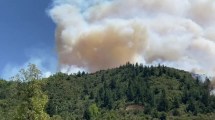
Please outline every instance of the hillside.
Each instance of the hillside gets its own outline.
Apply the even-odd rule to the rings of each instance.
[[[142,65],[126,63],[128,64],[112,69],[99,71],[95,73],[89,74],[84,72],[70,75],[59,73],[43,79],[39,82],[41,83],[43,92],[48,96],[48,102],[45,107],[45,112],[49,114],[53,119],[58,120],[62,119],[67,120],[95,119],[100,120],[106,119],[109,120],[131,120],[154,119],[167,119],[188,120],[186,119],[212,120],[215,116],[215,96],[210,95],[211,87],[210,82],[207,78],[204,83],[197,78],[193,78],[192,74],[185,71],[175,69],[163,66],[147,67]],[[16,90],[17,81],[10,81],[0,80],[0,120],[6,120],[13,119],[13,117],[16,113],[16,109],[20,101],[17,93],[16,95]],[[26,83],[21,83],[24,87]]]

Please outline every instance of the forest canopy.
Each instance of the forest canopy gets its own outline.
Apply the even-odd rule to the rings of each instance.
[[[75,74],[71,74],[57,73],[47,78],[41,78],[41,72],[37,69],[35,65],[31,65],[26,69],[22,69],[18,75],[14,77],[12,81],[0,80],[0,112],[1,120],[12,120],[14,119],[23,120],[27,119],[32,120],[65,120],[86,119],[84,120],[107,119],[116,120],[125,119],[129,120],[134,119],[140,120],[145,119],[159,119],[163,120],[168,119],[173,119],[184,120],[188,119],[211,120],[215,117],[215,96],[211,94],[213,88],[209,79],[207,77],[203,82],[198,76],[188,72],[167,67],[162,65],[154,66],[144,66],[141,64],[132,64],[128,63],[113,69],[103,70],[93,73],[79,72]]]

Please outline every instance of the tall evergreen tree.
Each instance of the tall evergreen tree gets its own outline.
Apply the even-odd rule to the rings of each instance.
[[[167,111],[169,107],[169,102],[168,102],[165,90],[162,90],[161,94],[158,105],[157,107],[158,111]]]

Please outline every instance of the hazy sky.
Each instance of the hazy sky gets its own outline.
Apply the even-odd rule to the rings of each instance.
[[[44,73],[48,75],[51,71],[55,71],[56,66],[55,43],[54,37],[55,25],[49,17],[46,12],[47,8],[51,5],[51,0],[0,0],[0,49],[1,47],[0,54],[0,78],[8,78],[12,75],[16,73],[19,69],[26,66],[29,62],[37,64]]]

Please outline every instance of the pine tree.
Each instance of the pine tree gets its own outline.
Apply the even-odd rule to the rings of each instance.
[[[160,111],[167,111],[169,107],[169,102],[168,102],[165,90],[162,90],[161,97],[160,95],[159,103],[157,107],[157,110]]]

